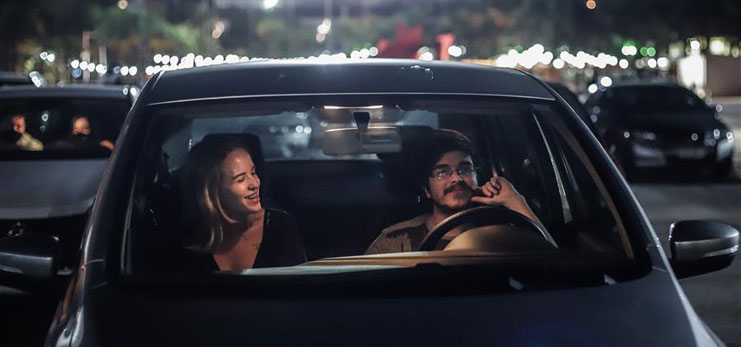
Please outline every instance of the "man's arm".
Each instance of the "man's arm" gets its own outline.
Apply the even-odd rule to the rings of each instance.
[[[389,237],[388,233],[382,232],[367,249],[364,254],[367,255],[389,253],[394,253],[402,251],[403,246],[398,238]]]
[[[43,151],[43,143],[40,141],[34,138],[28,133],[22,133],[21,138],[15,144],[25,150],[32,151]]]
[[[410,252],[415,250],[413,243],[409,235],[409,232],[418,228],[423,225],[429,216],[429,214],[425,214],[393,225],[383,229],[381,233],[368,248],[364,254],[368,255],[373,254],[393,253],[402,252]],[[420,240],[426,235],[422,234]]]
[[[530,208],[525,199],[513,186],[510,182],[503,177],[495,175],[482,186],[476,189],[484,196],[474,196],[470,201],[487,205],[499,205],[521,214],[529,218],[545,231],[547,230],[543,224]]]

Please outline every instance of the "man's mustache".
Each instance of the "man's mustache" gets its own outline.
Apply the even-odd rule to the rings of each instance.
[[[457,189],[463,189],[461,190],[472,192],[473,190],[472,188],[468,186],[465,182],[459,182],[449,187],[444,189],[444,194],[447,194]]]

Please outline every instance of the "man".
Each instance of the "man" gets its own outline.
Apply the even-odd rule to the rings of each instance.
[[[472,203],[487,205],[499,205],[519,213],[529,218],[544,229],[542,224],[529,207],[524,199],[505,178],[495,175],[482,186],[478,186],[473,158],[473,145],[463,134],[450,130],[438,130],[433,137],[429,150],[422,159],[420,177],[426,197],[432,201],[432,212],[394,225],[383,230],[380,235],[367,250],[365,254],[373,254],[415,251],[426,235],[443,220],[456,213],[472,207]],[[438,247],[443,247],[453,238],[462,232],[461,228],[456,228],[444,236]]]
[[[23,150],[30,151],[43,151],[43,143],[26,132],[26,119],[24,115],[18,114],[12,116],[13,131],[18,134],[18,138],[15,143],[17,147]]]
[[[88,117],[80,115],[73,117],[71,133],[71,138],[75,147],[80,147],[90,143],[97,142],[98,145],[106,148],[113,151],[114,145],[111,141],[104,139],[98,142],[94,140],[91,140],[91,126]]]

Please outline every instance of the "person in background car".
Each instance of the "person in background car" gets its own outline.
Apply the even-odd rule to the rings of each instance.
[[[96,143],[100,146],[108,149],[112,151],[114,149],[114,145],[111,141],[104,139],[98,141],[91,136],[91,127],[89,117],[78,115],[73,118],[70,140],[73,147],[77,148],[86,146],[92,143]]]
[[[194,261],[186,261],[190,269],[196,268],[212,270],[236,270],[265,267],[274,267],[295,265],[306,261],[305,252],[294,221],[288,214],[280,210],[263,207],[260,196],[261,181],[258,175],[263,164],[257,148],[249,147],[244,139],[234,135],[212,135],[206,137],[191,150],[183,167],[182,186],[184,195],[186,218],[191,217],[184,232],[184,245],[190,254],[187,258]]]
[[[401,222],[384,229],[379,236],[367,249],[366,254],[373,254],[415,251],[425,236],[447,217],[471,207],[473,203],[502,206],[526,216],[545,230],[542,224],[527,204],[523,196],[519,194],[509,181],[496,174],[482,186],[478,186],[474,161],[473,145],[466,136],[456,131],[440,129],[436,131],[432,139],[429,150],[422,158],[419,177],[426,197],[432,201],[432,212]],[[446,234],[436,248],[441,249],[463,230],[457,228]]]
[[[5,142],[10,142],[14,144],[16,148],[27,151],[42,151],[44,147],[42,142],[26,132],[26,117],[21,114],[17,114],[10,117],[10,122],[12,125],[12,131],[5,131],[3,135]]]

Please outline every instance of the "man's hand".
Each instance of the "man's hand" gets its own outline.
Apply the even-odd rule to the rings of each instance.
[[[477,196],[472,197],[470,201],[486,205],[498,205],[503,206],[515,211],[520,212],[523,204],[526,205],[524,197],[518,193],[511,183],[503,177],[495,175],[481,187],[475,187],[474,190]]]
[[[114,145],[111,141],[107,140],[103,140],[101,141],[100,141],[99,145],[108,149],[112,151],[114,150]]]
[[[528,205],[525,199],[514,187],[510,182],[503,177],[499,176],[495,173],[491,179],[482,186],[474,188],[474,192],[478,195],[471,198],[472,202],[488,205],[499,205],[521,214],[527,217],[540,226],[544,230],[546,230],[544,226]]]

